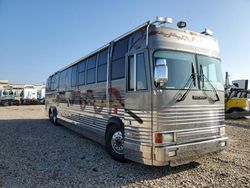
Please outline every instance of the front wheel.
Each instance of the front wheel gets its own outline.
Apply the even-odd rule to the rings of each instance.
[[[108,130],[107,132],[106,139],[106,147],[107,151],[114,160],[123,161],[124,161],[124,152],[123,154],[124,146],[124,129],[120,126],[116,125],[112,125]]]

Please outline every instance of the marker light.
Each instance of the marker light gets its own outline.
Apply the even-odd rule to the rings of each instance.
[[[205,28],[205,29],[206,30],[201,33],[205,35],[213,36],[213,32],[209,29]]]
[[[166,23],[172,24],[173,19],[169,17],[166,17],[165,20]]]
[[[220,126],[219,131],[220,136],[224,136],[225,134],[225,127],[221,127]]]
[[[168,155],[170,156],[168,157],[173,157],[177,155],[177,151],[175,150],[171,151],[169,151]]]
[[[174,133],[155,133],[155,143],[170,143],[174,142]]]
[[[164,23],[165,21],[166,20],[162,17],[157,16],[156,18],[156,22]]]
[[[224,141],[222,142],[220,142],[220,146],[223,147],[227,146],[226,145],[226,142]]]
[[[183,21],[179,21],[177,24],[178,28],[183,29],[181,28],[185,28],[187,24],[185,24],[187,23]]]
[[[163,143],[170,143],[174,142],[174,133],[164,133],[163,136]]]
[[[163,138],[162,137],[162,133],[156,133],[155,136],[155,143],[162,143]]]

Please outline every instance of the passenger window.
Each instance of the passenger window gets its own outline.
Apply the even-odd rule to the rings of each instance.
[[[112,61],[124,57],[128,50],[128,37],[127,37],[123,39],[118,41],[118,42],[115,43],[112,57]]]
[[[71,74],[72,68],[67,68],[69,69],[64,70],[60,73],[60,77],[58,74],[59,82],[59,90],[61,91],[70,90],[71,88]]]
[[[113,52],[112,56],[111,69],[111,79],[116,79],[123,78],[125,75],[125,54],[127,53],[128,49],[128,37],[125,38],[115,43]]]
[[[112,62],[111,65],[111,77],[112,79],[116,79],[123,78],[125,74],[125,58],[125,57]]]
[[[51,78],[50,76],[47,80],[46,86],[47,84],[46,88],[47,87],[46,89],[49,91],[51,90]]]
[[[72,75],[71,77],[72,69],[73,68],[70,68],[66,69],[65,73],[66,71],[65,80],[65,88],[66,90],[70,90],[71,88],[71,79]]]
[[[97,81],[99,82],[106,81],[107,79],[107,61],[108,55],[108,51],[107,49],[103,51],[99,54],[98,60]]]
[[[60,73],[56,73],[55,76],[54,74],[51,80],[51,90],[56,90],[58,88],[59,76]]]
[[[145,90],[147,89],[146,74],[145,64],[144,55],[143,53],[139,53],[141,54],[137,54],[136,61],[136,78],[137,76],[136,80],[137,84],[136,82],[136,89],[139,90]]]
[[[128,61],[128,65],[129,67],[128,72],[129,76],[128,79],[129,77],[128,84],[128,90],[133,91],[134,89],[135,82],[134,77],[134,56],[129,56]]]
[[[128,59],[128,89],[129,91],[140,90],[146,90],[147,88],[147,80],[146,75],[145,60],[143,52],[134,56],[129,56]]]
[[[89,60],[88,58],[87,65],[87,79],[86,77],[87,84],[94,83],[95,83],[96,79],[95,81],[96,75],[96,56],[91,57]]]
[[[77,68],[78,70],[78,84],[80,85],[84,85],[85,83],[85,71],[86,67],[85,69],[86,64],[86,60],[78,64]]]
[[[71,86],[74,87],[77,85],[77,65],[75,65],[72,69],[72,73],[71,82]]]

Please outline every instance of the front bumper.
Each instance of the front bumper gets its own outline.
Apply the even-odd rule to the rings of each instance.
[[[154,152],[153,166],[162,166],[166,165],[175,166],[186,164],[193,161],[203,155],[209,153],[220,151],[225,149],[228,145],[228,137],[224,137],[220,138],[198,142],[179,145],[170,146],[162,147],[155,147]]]

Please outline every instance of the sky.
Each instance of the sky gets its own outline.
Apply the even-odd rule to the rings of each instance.
[[[49,75],[109,42],[128,31],[149,20],[154,21],[156,16],[173,17],[173,27],[180,20],[186,21],[188,30],[200,32],[207,28],[211,29],[219,42],[221,53],[223,75],[227,70],[231,76],[230,80],[241,79],[250,79],[250,0],[211,0],[207,1],[193,0],[186,1],[182,0],[128,0],[124,1],[120,0],[76,0],[72,1],[68,0],[0,0],[0,80],[7,80],[11,83],[40,84],[44,83]]]

